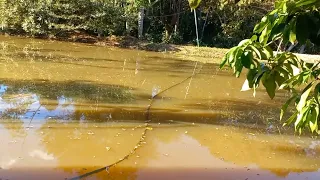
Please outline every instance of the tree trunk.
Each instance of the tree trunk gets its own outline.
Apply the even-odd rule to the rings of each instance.
[[[201,37],[201,41],[203,38],[203,36],[205,28],[207,22],[209,11],[209,9],[206,15],[206,17],[202,28]]]
[[[197,16],[196,9],[192,10],[194,11],[194,16],[196,31],[196,35],[197,45],[199,48],[199,39],[198,32],[198,28],[197,23],[198,25],[197,20]]]
[[[178,33],[179,19],[178,19],[175,25],[174,29],[174,33],[177,34]],[[178,16],[178,18],[179,18],[179,17]]]
[[[165,24],[165,40],[170,40],[173,30],[172,26],[168,24]]]
[[[144,7],[141,7],[140,10],[138,18],[138,37],[139,39],[143,38],[143,28],[144,14]]]
[[[129,24],[127,20],[125,20],[125,25],[124,23],[126,35],[128,35],[130,33],[130,29]],[[122,3],[122,7],[124,10],[127,6],[127,2],[126,1],[122,1],[121,5]],[[126,15],[127,17],[127,14]]]
[[[174,33],[177,34],[178,32],[179,21],[180,17],[181,5],[181,0],[179,0],[178,3],[177,7],[178,5],[177,12],[176,11],[177,15],[175,16],[177,16],[176,21],[174,27]]]
[[[306,45],[305,44],[301,46],[299,52],[301,54],[303,54],[305,50]]]

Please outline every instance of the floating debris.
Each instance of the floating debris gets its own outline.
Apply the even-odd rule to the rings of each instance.
[[[90,131],[86,134],[90,135],[94,135],[94,132]]]

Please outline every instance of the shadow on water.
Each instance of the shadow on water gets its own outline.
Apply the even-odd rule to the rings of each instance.
[[[84,117],[88,120],[98,120],[109,119],[105,117],[111,116],[115,120],[139,120],[144,121],[145,117],[146,109],[151,99],[150,95],[142,94],[135,95],[130,92],[134,88],[117,85],[98,84],[89,82],[73,81],[53,82],[46,80],[0,80],[5,85],[6,89],[2,96],[4,102],[17,105],[20,101],[20,105],[15,108],[11,108],[1,116],[10,114],[17,117],[19,114],[23,114],[27,112],[30,105],[36,101],[39,101],[39,105],[46,108],[49,112],[58,108],[60,98],[65,99],[64,104],[60,109],[71,104],[75,107],[74,120],[79,120]],[[210,102],[194,103],[188,101],[178,104],[174,107],[153,107],[150,112],[152,122],[165,122],[169,120],[177,121],[215,124],[228,123],[233,118],[238,122],[250,124],[266,124],[262,121],[264,115],[271,119],[276,118],[272,116],[278,114],[278,104],[274,104],[261,102],[246,102],[234,100],[211,100]],[[142,105],[136,104],[136,99],[144,100]],[[171,98],[165,101],[176,101]],[[165,97],[159,96],[158,99],[164,99]],[[201,102],[201,100],[195,100],[195,102]],[[262,105],[266,109],[261,109]]]
[[[151,120],[148,131],[141,144],[131,156],[115,166],[87,177],[86,179],[230,179],[295,180],[305,179],[314,180],[319,179],[320,153],[320,144],[319,140],[303,136],[293,137],[293,128],[283,128],[278,120],[279,108],[286,94],[280,93],[276,101],[270,101],[262,89],[256,99],[251,99],[251,93],[239,93],[242,83],[235,79],[228,70],[218,70],[217,65],[199,63],[197,70],[192,62],[179,60],[174,58],[142,52],[106,49],[90,46],[58,42],[52,43],[33,43],[19,39],[23,43],[11,52],[1,49],[1,58],[10,62],[4,61],[3,72],[0,76],[0,142],[5,145],[0,149],[0,179],[65,179],[85,174],[118,161],[133,151],[146,128],[145,120]],[[188,78],[195,68],[197,73],[191,82]],[[167,88],[169,90],[155,97],[154,91],[158,93]],[[188,97],[185,88],[190,86]],[[22,76],[19,71],[24,71]],[[150,104],[150,112],[147,112]]]
[[[78,81],[68,81],[54,82],[46,80],[0,80],[5,91],[1,95],[3,106],[0,110],[0,116],[4,119],[10,119],[15,121],[18,127],[19,118],[29,119],[33,116],[32,112],[37,110],[39,115],[44,118],[53,117],[63,120],[73,120],[77,121],[84,120],[89,120],[98,122],[111,121],[138,121],[142,122],[146,121],[147,108],[151,102],[151,96],[143,93],[133,94],[130,92],[135,88],[117,85],[99,84],[90,82]],[[243,101],[244,100],[209,100],[193,99],[193,101],[178,101],[173,98],[167,99],[163,96],[158,96],[156,100],[165,100],[169,105],[153,105],[150,110],[150,120],[154,123],[170,123],[181,122],[211,124],[230,125],[246,128],[260,129],[269,133],[279,133],[279,131],[293,133],[291,128],[284,128],[278,120],[279,103]]]
[[[133,96],[130,92],[132,88],[119,85],[95,84],[90,83],[92,82],[71,81],[65,82],[51,82],[47,80],[22,80],[18,81],[14,80],[0,80],[0,82],[7,86],[7,89],[4,95],[4,99],[8,99],[6,97],[14,96],[23,93],[32,93],[36,94],[39,98],[41,103],[41,99],[51,100],[54,101],[58,101],[58,97],[62,96],[66,98],[79,99],[85,100],[88,102],[114,103],[128,103],[134,100]]]
[[[101,111],[101,104],[123,104],[135,102],[134,96],[129,91],[133,88],[117,85],[95,84],[88,82],[73,81],[63,82],[52,82],[44,80],[36,80],[30,81],[22,80],[18,81],[6,80],[0,80],[1,91],[0,96],[0,115],[1,123],[7,128],[11,130],[13,129],[12,134],[23,136],[26,133],[23,124],[24,120],[26,122],[36,118],[45,118],[43,119],[54,117],[64,120],[101,120],[106,120],[110,119],[111,113],[115,110],[109,110]],[[111,109],[112,105],[109,105]]]

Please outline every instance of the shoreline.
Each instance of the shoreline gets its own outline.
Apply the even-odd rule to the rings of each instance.
[[[1,35],[15,37],[31,38],[45,40],[52,40],[66,42],[71,42],[78,43],[89,44],[102,47],[113,47],[127,49],[147,51],[154,52],[165,53],[176,56],[179,58],[186,60],[197,61],[205,63],[220,63],[223,57],[228,50],[227,48],[206,47],[202,46],[198,47],[191,44],[184,44],[178,45],[166,43],[155,43],[149,42],[145,40],[139,40],[138,38],[130,36],[115,36],[101,37],[84,34],[80,32],[76,32],[71,35],[67,36],[30,36],[19,34],[13,34],[1,33]],[[303,60],[309,63],[316,63],[320,62],[320,55],[310,54],[305,54],[293,53]]]

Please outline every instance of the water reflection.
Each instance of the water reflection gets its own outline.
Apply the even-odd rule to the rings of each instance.
[[[2,44],[0,74],[0,142],[5,145],[0,150],[0,178],[5,179],[36,179],[40,177],[47,179],[62,179],[75,177],[95,170],[108,165],[122,158],[132,151],[145,129],[145,120],[151,120],[151,127],[141,147],[130,157],[116,166],[88,177],[86,179],[243,179],[319,179],[320,153],[320,142],[307,136],[294,137],[292,129],[283,129],[278,120],[278,107],[287,95],[281,92],[275,101],[268,100],[268,96],[263,91],[253,100],[251,92],[243,93],[239,91],[242,84],[241,80],[233,78],[228,71],[220,71],[215,64],[202,64],[195,69],[192,62],[177,60],[169,55],[95,47],[76,44],[20,39],[4,39],[9,45]],[[197,73],[194,77],[186,98],[186,88],[189,82],[184,80],[191,75],[194,69]],[[146,112],[152,101],[150,112]],[[146,119],[146,114],[150,114],[150,119]],[[165,89],[169,90],[157,95]]]
[[[194,125],[194,127],[176,127],[176,128],[154,125],[154,129],[147,138],[147,144],[137,151],[136,156],[133,156],[115,168],[111,168],[109,172],[101,172],[100,175],[109,178],[129,179],[131,177],[126,173],[135,171],[136,179],[193,179],[197,178],[202,179],[285,179],[315,179],[319,178],[318,170],[319,168],[319,157],[320,149],[316,150],[317,156],[312,158],[296,152],[297,147],[302,149],[307,147],[310,142],[309,138],[301,139],[284,136],[268,136],[261,134],[253,134],[252,131],[244,131],[237,128],[231,129],[227,127]],[[287,154],[277,148],[280,145]],[[249,138],[254,135],[257,138]],[[228,138],[226,134],[230,135]]]

